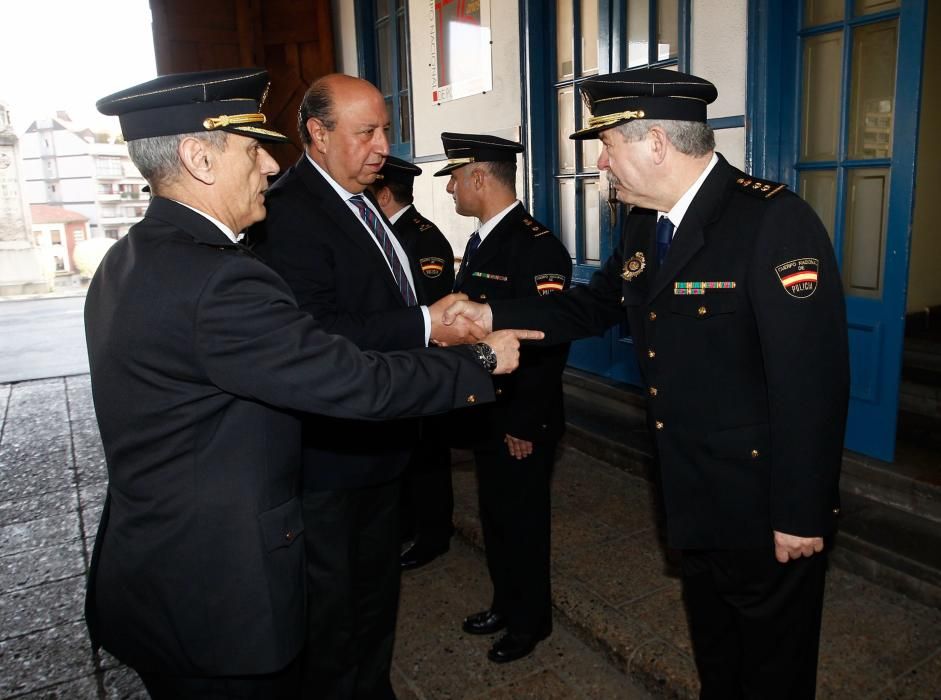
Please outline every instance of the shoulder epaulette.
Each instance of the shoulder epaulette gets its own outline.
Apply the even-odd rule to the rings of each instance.
[[[788,188],[786,184],[753,178],[749,176],[743,176],[736,179],[736,184],[739,190],[747,194],[765,199],[770,199]]]
[[[434,224],[420,215],[415,215],[417,216],[413,217],[412,223],[418,227],[419,232],[423,232],[434,227]]]
[[[522,223],[532,233],[533,237],[538,237],[552,232],[542,224],[527,216],[523,218]]]

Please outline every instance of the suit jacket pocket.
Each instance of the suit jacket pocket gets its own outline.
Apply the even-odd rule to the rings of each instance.
[[[265,550],[270,552],[293,544],[301,535],[304,531],[300,498],[294,498],[270,510],[261,513],[258,518]]]

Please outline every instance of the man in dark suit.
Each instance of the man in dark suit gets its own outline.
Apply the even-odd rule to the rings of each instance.
[[[443,335],[439,317],[449,297],[429,307],[420,305],[423,291],[398,240],[366,189],[376,180],[388,154],[388,116],[382,94],[365,80],[335,73],[313,82],[299,108],[299,132],[306,149],[298,162],[278,179],[268,194],[269,214],[254,249],[291,286],[300,306],[327,331],[345,336],[362,349],[389,350],[424,347],[432,339],[450,343],[464,341],[467,333]],[[418,422],[367,423],[308,416],[304,426],[304,518],[308,568],[309,631],[305,663],[305,683],[322,698],[394,698],[389,679],[399,591],[399,503],[402,472],[418,437]]]
[[[423,566],[447,551],[453,531],[453,490],[451,476],[451,458],[445,416],[426,419],[422,422],[422,435],[403,474],[401,513],[403,541],[412,541],[400,556],[401,569],[406,570]],[[369,188],[382,212],[390,222],[413,267],[413,273],[428,302],[432,303],[450,294],[454,284],[454,257],[451,245],[435,224],[420,214],[413,204],[414,178],[423,172],[418,166],[390,155],[382,167],[379,178]]]
[[[568,352],[567,343],[551,347],[527,348],[513,381],[497,383],[497,404],[452,414],[456,427],[473,446],[478,481],[480,516],[493,595],[489,609],[467,616],[462,628],[470,634],[490,634],[506,628],[507,632],[489,649],[488,658],[495,662],[507,662],[527,656],[551,631],[550,550],[550,480],[557,442],[565,429],[561,378]],[[476,217],[482,224],[468,241],[454,287],[475,302],[540,297],[567,289],[571,278],[571,256],[549,229],[532,219],[516,196],[516,157],[524,148],[518,143],[487,135],[444,133],[441,140],[450,163],[434,175],[450,177],[446,190],[453,196],[457,214]]]
[[[717,97],[714,85],[698,77],[660,69],[628,71],[586,80],[581,89],[593,115],[574,138],[600,137],[603,147],[598,166],[612,177],[620,200],[634,206],[625,222],[621,243],[588,285],[531,305],[456,306],[487,326],[501,326],[522,318],[547,332],[547,342],[561,342],[601,332],[618,321],[628,320],[647,388],[649,422],[659,461],[669,545],[682,550],[683,587],[703,698],[813,698],[826,564],[825,539],[834,533],[838,508],[838,483],[848,397],[848,348],[842,284],[828,234],[810,206],[781,185],[745,175],[714,152],[714,137],[706,122],[706,105]]]
[[[237,233],[265,216],[266,178],[279,168],[260,142],[287,139],[265,128],[260,108],[269,80],[261,68],[164,76],[99,100],[99,111],[119,117],[132,160],[148,181],[153,197],[144,219],[110,249],[92,280],[84,308],[93,396],[108,468],[108,492],[89,571],[85,614],[93,641],[139,672],[152,698],[169,699],[237,697],[269,700],[296,697],[296,660],[304,640],[304,550],[298,542],[303,527],[298,489],[302,429],[295,411],[319,412],[337,417],[383,419],[444,411],[494,398],[489,374],[480,367],[490,353],[486,347],[425,350],[420,353],[362,353],[348,340],[326,334],[295,302],[286,284],[237,242]],[[515,340],[492,337],[499,370],[512,368]]]

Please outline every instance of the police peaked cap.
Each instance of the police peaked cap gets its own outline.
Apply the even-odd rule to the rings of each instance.
[[[388,156],[383,166],[379,172],[379,180],[383,182],[396,181],[411,187],[414,182],[414,178],[422,173],[421,168],[407,161],[392,156]]]
[[[570,139],[580,140],[595,137],[602,131],[636,119],[659,119],[706,122],[706,106],[717,98],[716,88],[711,82],[690,74],[659,68],[630,70],[586,79],[580,86],[581,94],[591,115],[582,129],[570,135]]]
[[[477,162],[516,162],[516,154],[524,152],[522,144],[495,136],[480,134],[465,134],[445,132],[440,135],[448,161],[448,165],[433,174],[437,177],[450,174],[454,170],[470,163]]]
[[[260,110],[267,94],[269,83],[267,70],[259,68],[230,69],[165,75],[100,99],[95,105],[102,114],[119,117],[123,135],[126,141],[177,134],[222,131],[239,134],[262,141],[290,142],[286,135],[261,127],[267,120]]]

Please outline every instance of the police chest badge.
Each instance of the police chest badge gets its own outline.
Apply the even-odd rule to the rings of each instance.
[[[797,298],[806,298],[812,295],[817,289],[819,260],[814,258],[804,258],[792,260],[775,267],[775,271],[785,290],[791,296]]]
[[[621,276],[625,281],[629,281],[635,278],[643,272],[646,266],[646,260],[643,252],[637,251],[633,256],[624,263]]]
[[[441,275],[444,268],[445,261],[443,259],[435,257],[420,258],[420,265],[422,273],[429,278],[436,278]]]

